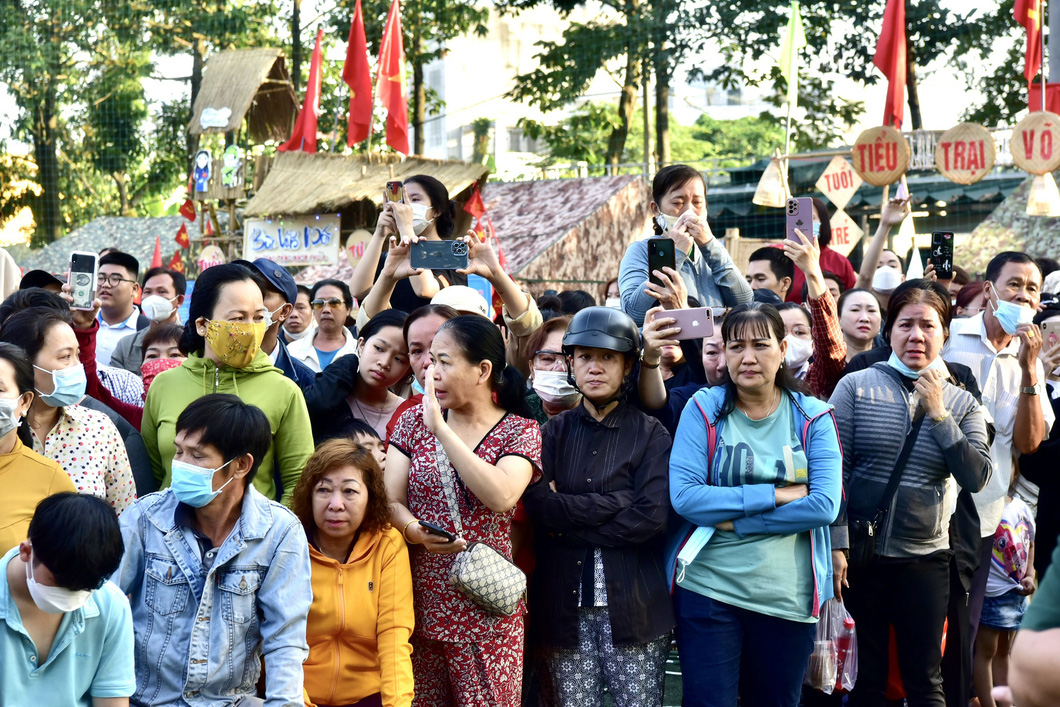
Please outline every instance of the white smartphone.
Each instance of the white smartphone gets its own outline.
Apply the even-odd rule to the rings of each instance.
[[[712,337],[714,332],[713,310],[709,307],[671,310],[663,312],[661,316],[672,318],[676,320],[676,326],[680,327],[680,332],[673,337],[677,340],[685,340]]]
[[[81,310],[91,310],[96,297],[98,270],[98,255],[94,253],[82,252],[71,253],[68,275],[68,283],[73,301],[70,308]]]

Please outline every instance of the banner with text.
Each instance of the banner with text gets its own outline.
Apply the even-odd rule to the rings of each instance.
[[[339,216],[334,214],[263,219],[248,218],[244,225],[244,240],[243,257],[248,260],[264,257],[284,266],[333,265],[338,263],[341,240]]]

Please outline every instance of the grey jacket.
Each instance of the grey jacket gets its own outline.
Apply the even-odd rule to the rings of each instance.
[[[886,557],[912,558],[949,548],[948,528],[957,493],[949,479],[974,492],[984,487],[992,470],[984,411],[971,394],[947,381],[942,395],[948,415],[939,423],[925,418],[908,460],[901,473],[899,484],[877,537],[876,553]],[[842,378],[832,396],[842,449],[845,496],[832,535],[834,549],[848,548],[847,516],[873,519],[921,398],[898,380],[899,375],[882,362]]]
[[[122,338],[117,344],[113,352],[109,365],[141,375],[141,368],[143,361],[142,345],[149,328],[139,329],[135,334]]]

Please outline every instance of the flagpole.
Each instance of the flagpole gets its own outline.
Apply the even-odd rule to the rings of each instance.
[[[1039,37],[1041,57],[1041,109],[1043,113],[1046,109],[1047,75],[1046,57],[1045,52],[1044,21],[1046,4],[1046,0],[1041,0],[1039,7]]]

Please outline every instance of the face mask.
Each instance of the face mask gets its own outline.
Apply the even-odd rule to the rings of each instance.
[[[413,378],[412,385],[412,390],[417,394],[424,395],[426,391],[417,379]]]
[[[296,333],[289,331],[286,327],[282,328],[285,335],[290,341],[297,341],[303,338],[312,330],[312,326],[308,326],[300,332]]]
[[[35,365],[33,366],[39,370],[51,374],[53,382],[53,393],[45,394],[38,389],[37,392],[44,403],[53,408],[64,407],[78,403],[84,397],[87,386],[87,380],[83,364],[78,363],[76,366],[48,371]]]
[[[543,402],[556,406],[571,407],[577,403],[581,396],[578,390],[570,384],[565,371],[545,371],[533,370],[532,386]]]
[[[182,364],[182,360],[169,358],[160,358],[144,361],[141,367],[141,373],[143,382],[145,399],[148,390],[155,377],[162,372],[166,371],[179,366]]]
[[[621,302],[621,298],[614,297],[616,298],[607,298],[605,301],[605,306],[611,308],[618,309],[622,309]]]
[[[1010,302],[997,299],[995,305],[994,298],[990,298],[990,303],[993,314],[1008,335],[1015,335],[1017,328],[1020,324],[1032,323],[1035,311],[1033,309]]]
[[[410,204],[413,216],[413,221],[412,223],[414,234],[418,236],[427,229],[434,219],[426,219],[427,211],[431,209],[430,205],[420,204]]]
[[[883,294],[887,294],[893,291],[901,282],[902,275],[900,271],[890,267],[884,266],[877,268],[873,277],[872,284],[872,289]]]
[[[660,214],[656,215],[654,221],[656,225],[660,228],[663,234],[668,233],[671,228],[677,223],[679,216],[672,216],[661,212]]]
[[[150,295],[143,299],[140,306],[141,310],[146,317],[152,321],[157,323],[165,320],[171,316],[174,311],[173,303],[176,298],[171,300],[158,295]]]
[[[816,221],[812,223],[812,234],[815,238],[820,236],[821,223]]]
[[[172,474],[171,487],[176,498],[180,501],[194,508],[202,508],[212,501],[235,477],[235,475],[214,492],[212,480],[214,474],[229,464],[232,459],[215,469],[208,469],[173,459],[172,464]]]
[[[248,322],[234,322],[219,320],[209,320],[205,339],[221,363],[236,368],[244,368],[250,364],[259,351],[267,327],[265,322],[256,323]]]
[[[930,370],[937,370],[948,376],[948,371],[942,358],[938,356],[926,367],[921,371],[917,371],[912,369],[903,362],[893,350],[888,360],[888,365],[896,370],[906,377],[915,380],[919,378],[923,371]]]
[[[282,309],[286,305],[282,305],[275,310],[271,312],[267,311],[264,318],[265,322],[265,326],[266,330],[272,327],[276,322],[273,317],[276,313]]]
[[[38,584],[33,577],[33,561],[32,556],[27,565],[27,586],[33,600],[38,609],[49,614],[60,614],[74,611],[84,606],[90,598],[92,592],[88,590],[71,590],[60,587]]]
[[[784,339],[788,343],[785,355],[784,363],[794,370],[800,369],[805,364],[812,354],[813,350],[812,341],[805,340],[788,334]]]
[[[0,438],[4,437],[10,432],[18,428],[21,424],[21,418],[15,413],[22,396],[18,398],[0,398]]]

